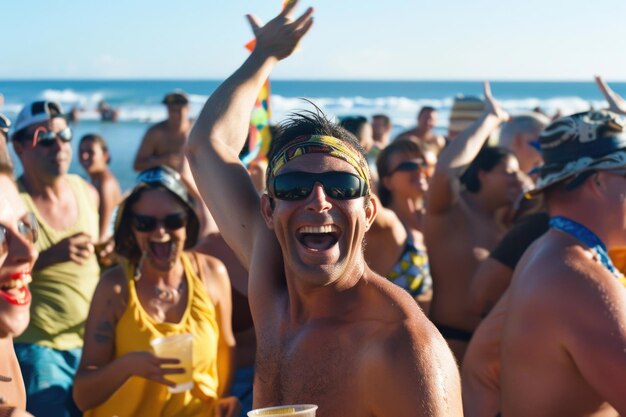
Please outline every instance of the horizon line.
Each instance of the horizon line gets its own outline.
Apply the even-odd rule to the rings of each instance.
[[[287,82],[380,82],[432,82],[436,83],[457,82],[482,82],[487,81],[497,83],[505,82],[520,83],[595,83],[594,79],[538,79],[494,78],[489,79],[479,78],[469,78],[465,79],[449,78],[353,78],[323,78],[319,79],[311,78],[276,78],[270,77],[270,81]],[[0,82],[61,82],[65,81],[82,82],[91,82],[95,81],[100,82],[139,82],[144,81],[148,82],[161,81],[166,82],[171,81],[182,82],[221,82],[226,79],[220,78],[189,78],[185,77],[179,78],[166,77],[162,78],[156,77],[116,77],[112,78],[66,77],[38,78],[40,77],[28,78],[16,77],[14,78],[0,78]],[[626,79],[622,80],[605,80],[612,83],[626,83]]]

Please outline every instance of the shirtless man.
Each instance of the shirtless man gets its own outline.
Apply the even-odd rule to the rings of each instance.
[[[550,216],[550,230],[529,248],[516,268],[511,285],[501,344],[501,386],[502,415],[509,417],[524,416],[548,417],[605,416],[626,415],[626,399],[623,388],[626,372],[626,279],[614,268],[606,249],[626,245],[626,120],[614,113],[593,111],[562,118],[552,123],[539,138],[544,162],[540,170],[535,193],[543,192]]]
[[[376,150],[376,154],[387,146],[390,141],[390,137],[392,128],[392,124],[390,119],[388,115],[382,114],[376,114],[371,117],[371,121],[372,131],[374,143],[374,147],[377,151]]]
[[[211,95],[191,133],[187,153],[199,188],[226,240],[250,272],[249,296],[258,342],[255,375],[254,404],[256,408],[283,404],[312,403],[319,405],[318,414],[325,417],[380,416],[462,416],[458,374],[450,351],[409,294],[370,271],[362,258],[363,237],[376,214],[376,203],[369,199],[369,177],[364,153],[354,137],[319,114],[305,112],[288,120],[281,135],[275,138],[269,156],[268,192],[260,198],[238,156],[247,135],[250,114],[259,90],[278,61],[289,56],[313,23],[311,7],[295,21],[290,18],[298,2],[290,2],[279,15],[264,26],[254,16],[248,16],[257,41],[255,49],[243,65]]]
[[[511,153],[500,148],[481,148],[491,132],[509,117],[492,98],[489,84],[485,83],[486,108],[481,117],[460,134],[440,154],[426,197],[427,205],[424,227],[424,233],[434,287],[430,316],[448,342],[457,359],[461,361],[472,332],[481,318],[468,312],[466,299],[472,277],[480,262],[486,258],[503,234],[496,221],[496,211],[511,205],[521,192],[517,161]],[[466,167],[462,176],[458,173]]]
[[[496,415],[500,409],[500,371],[501,367],[500,350],[501,337],[507,311],[509,294],[508,290],[516,265],[527,247],[549,229],[549,215],[543,211],[525,217],[508,232],[487,260],[482,263],[474,278],[473,286],[476,290],[469,294],[468,301],[473,298],[474,307],[480,312],[488,311],[497,300],[495,305],[476,330],[468,347],[462,369],[462,379],[465,416],[473,417]],[[614,112],[626,115],[626,101],[612,90],[600,77],[596,77],[596,82],[609,104],[609,109]]]
[[[189,111],[189,101],[187,95],[181,91],[177,90],[166,95],[162,101],[167,107],[168,116],[167,120],[158,123],[150,128],[146,133],[143,139],[136,156],[133,167],[135,171],[142,171],[149,168],[161,165],[167,165],[180,172],[183,166],[183,151],[186,139],[191,127],[191,122],[188,117]]]
[[[540,165],[542,161],[540,153],[533,145],[536,140],[543,129],[549,124],[550,120],[547,116],[536,112],[521,114],[513,117],[506,123],[502,127],[499,139],[499,145],[512,151],[518,160],[521,172],[528,173],[534,168]]]
[[[396,139],[408,139],[414,141],[424,148],[433,151],[438,154],[443,149],[446,144],[446,141],[444,137],[436,134],[433,130],[437,121],[437,110],[433,107],[425,106],[420,109],[417,118],[417,126],[412,129],[401,133]]]

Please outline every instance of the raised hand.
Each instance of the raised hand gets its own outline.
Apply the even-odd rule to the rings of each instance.
[[[486,106],[484,111],[496,116],[501,122],[505,122],[509,120],[510,116],[500,105],[493,97],[491,91],[490,83],[486,80],[483,85],[484,90],[485,102]]]
[[[602,77],[597,75],[594,77],[597,85],[607,101],[609,105],[609,110],[613,112],[626,115],[626,101],[618,94],[614,92],[602,78]]]
[[[291,17],[295,8],[300,1],[295,0],[288,3],[278,16],[271,20],[265,25],[254,15],[246,15],[256,39],[256,45],[254,53],[261,53],[266,55],[275,57],[280,60],[285,58],[290,55],[294,51],[302,37],[306,34],[313,24],[313,8],[309,7],[298,19],[294,20]]]
[[[171,387],[176,386],[176,383],[165,379],[165,376],[173,374],[181,374],[185,372],[185,368],[175,367],[164,367],[164,365],[175,365],[180,363],[179,359],[171,358],[160,358],[156,356],[151,352],[147,351],[130,352],[122,357],[128,367],[129,372],[133,375],[142,377]]]

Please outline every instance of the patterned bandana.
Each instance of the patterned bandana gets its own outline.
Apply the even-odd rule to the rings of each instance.
[[[575,178],[583,173],[596,170],[608,170],[626,167],[626,122],[623,117],[608,111],[590,111],[561,118],[550,124],[541,134],[539,140],[540,151],[544,160],[544,164],[534,171],[540,174],[535,187],[529,194],[536,194],[559,182]]]
[[[323,153],[345,161],[355,168],[359,177],[364,180],[370,190],[370,182],[368,173],[363,161],[365,159],[359,157],[358,153],[353,150],[342,141],[334,137],[318,135],[305,135],[297,138],[287,146],[270,161],[268,168],[269,175],[268,180],[275,177],[284,166],[288,162],[306,154],[315,153]]]

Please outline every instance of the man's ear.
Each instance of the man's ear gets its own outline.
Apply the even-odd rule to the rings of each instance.
[[[378,208],[380,203],[378,199],[375,195],[371,195],[369,201],[365,207],[365,211],[367,222],[366,230],[369,230],[375,219],[378,212]]]
[[[274,207],[275,202],[273,198],[268,195],[269,194],[264,193],[261,197],[261,213],[263,217],[267,227],[271,230],[273,230],[273,224],[272,219]]]

